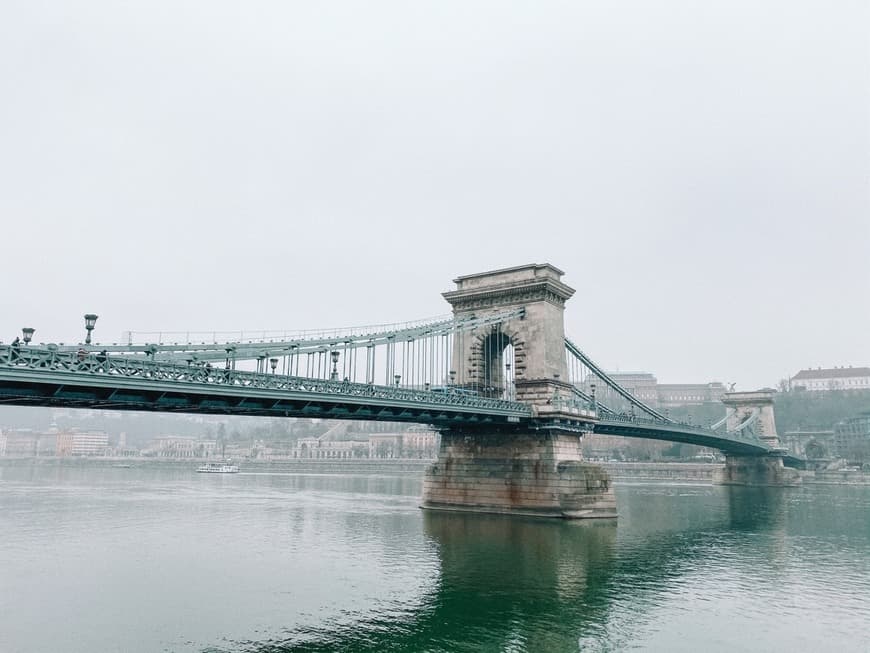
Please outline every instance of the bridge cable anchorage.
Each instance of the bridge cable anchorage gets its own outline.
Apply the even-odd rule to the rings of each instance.
[[[569,339],[565,337],[565,344],[567,352],[575,359],[591,371],[595,378],[601,381],[609,388],[628,402],[632,406],[638,409],[642,412],[650,416],[655,420],[668,423],[673,423],[673,420],[639,400],[631,393],[620,385],[598,366]],[[602,406],[601,402],[595,401],[596,405]],[[616,413],[610,409],[607,410]]]

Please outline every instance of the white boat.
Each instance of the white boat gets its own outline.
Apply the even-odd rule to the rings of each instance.
[[[239,473],[239,468],[237,465],[229,463],[217,463],[209,462],[200,466],[196,471],[200,473]]]

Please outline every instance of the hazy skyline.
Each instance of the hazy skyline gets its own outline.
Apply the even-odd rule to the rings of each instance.
[[[664,2],[651,3],[289,3],[167,2],[9,3],[0,26],[0,204],[5,238],[0,340],[7,342],[31,325],[37,342],[82,340],[84,312],[99,313],[95,341],[118,341],[123,331],[299,329],[404,321],[447,313],[450,307],[440,296],[458,275],[534,262],[549,262],[565,271],[564,281],[578,290],[566,308],[566,331],[606,369],[651,371],[664,383],[722,380],[746,389],[771,384],[808,366],[870,365],[870,184],[870,5],[866,2]]]

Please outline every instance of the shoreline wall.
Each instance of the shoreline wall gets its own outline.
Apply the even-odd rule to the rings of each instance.
[[[364,474],[418,474],[422,477],[425,471],[436,460],[420,459],[365,459],[340,461],[305,459],[273,461],[253,460],[237,461],[243,473],[329,473]],[[635,463],[596,463],[608,472],[615,484],[630,482],[639,483],[696,483],[713,484],[714,473],[724,466],[718,463],[660,463],[639,462]],[[119,458],[0,457],[0,467],[12,467],[37,465],[79,468],[111,468],[120,465],[128,465],[139,468],[194,469],[206,461],[193,459]],[[799,471],[803,484],[841,484],[870,485],[870,473],[859,471],[826,470],[822,471]]]

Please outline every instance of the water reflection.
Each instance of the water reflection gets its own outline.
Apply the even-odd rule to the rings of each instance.
[[[441,573],[434,592],[426,598],[424,605],[412,618],[392,621],[382,615],[343,628],[317,633],[294,633],[287,641],[260,646],[254,650],[272,653],[280,651],[400,651],[565,650],[577,648],[575,630],[601,620],[606,609],[605,588],[616,541],[616,526],[612,521],[575,523],[519,519],[499,516],[428,512],[423,514],[425,536],[437,550]],[[572,624],[572,629],[563,628],[566,621]]]
[[[522,651],[619,650],[643,628],[643,609],[654,607],[677,579],[709,565],[709,558],[718,556],[722,534],[733,531],[781,532],[785,504],[782,491],[733,487],[721,492],[708,488],[702,490],[711,510],[692,510],[688,521],[672,488],[661,491],[653,491],[631,505],[641,513],[620,522],[573,522],[530,520],[490,515],[432,512],[423,513],[424,533],[437,552],[440,568],[438,581],[418,612],[392,621],[383,615],[327,632],[292,632],[284,641],[255,648],[260,652],[297,651]],[[664,516],[653,523],[640,519],[640,514]],[[782,553],[775,545],[766,549],[766,557]]]
[[[614,560],[617,528],[613,522],[541,522],[490,516],[434,513],[424,515],[426,534],[437,544],[441,566],[441,586],[434,612],[419,643],[439,650],[524,649],[561,651],[576,648],[576,632],[601,620],[607,608],[606,581]],[[444,628],[444,624],[455,624],[453,629]],[[471,633],[471,642],[463,639]]]
[[[726,486],[722,488],[726,496],[730,520],[728,525],[732,530],[753,532],[766,531],[784,531],[787,501],[792,492],[792,488]]]

